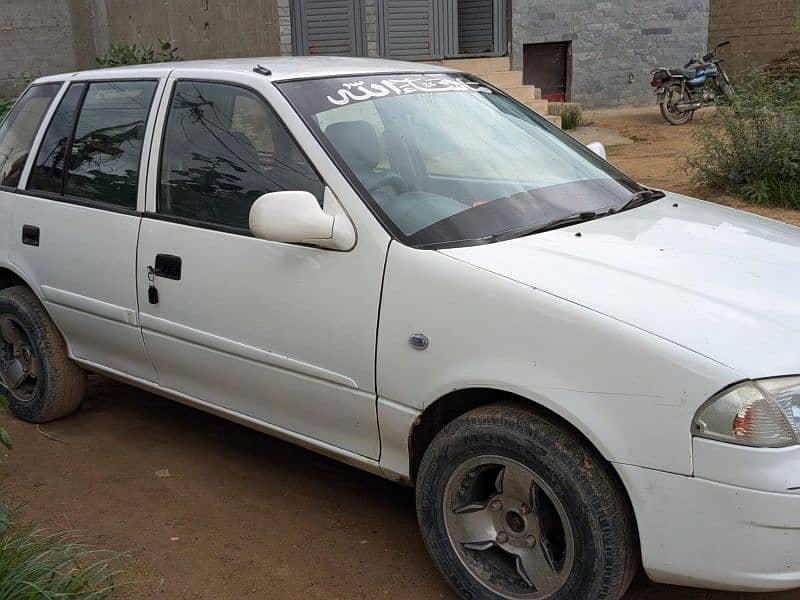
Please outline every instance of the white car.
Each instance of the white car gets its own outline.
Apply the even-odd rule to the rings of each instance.
[[[37,79],[0,126],[0,372],[16,417],[42,423],[73,413],[82,399],[87,371],[104,374],[310,448],[381,476],[415,485],[421,534],[446,580],[464,599],[621,598],[640,562],[654,581],[735,590],[777,590],[800,586],[800,355],[795,337],[800,331],[800,230],[762,217],[641,186],[525,107],[470,75],[419,63],[323,57],[219,60],[100,70]]]

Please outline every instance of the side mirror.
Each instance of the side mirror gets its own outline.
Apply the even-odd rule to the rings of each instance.
[[[305,244],[340,250],[349,250],[354,244],[354,231],[352,225],[344,214],[328,214],[320,206],[314,195],[304,191],[282,191],[264,194],[255,201],[251,207],[249,215],[249,225],[254,236],[266,240],[286,243]],[[326,189],[326,208],[328,203],[330,191]]]
[[[605,147],[601,142],[592,142],[586,145],[588,149],[589,149],[597,155],[604,159],[607,159],[607,155]]]

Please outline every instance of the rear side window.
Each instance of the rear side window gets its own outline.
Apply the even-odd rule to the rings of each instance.
[[[63,190],[64,170],[65,157],[73,129],[78,107],[86,86],[85,84],[77,84],[70,87],[62,99],[51,121],[43,141],[40,146],[27,189],[61,194]]]
[[[75,85],[70,88],[59,108],[37,158],[31,188],[130,209],[136,209],[140,161],[147,120],[157,85],[156,81],[117,81]]]
[[[263,193],[283,190],[299,190],[311,192],[321,201],[323,188],[321,181],[297,145],[263,99],[250,90],[234,85],[209,82],[180,81],[176,84],[168,116],[161,159],[158,209],[159,213],[240,229],[248,229],[250,205]]]
[[[14,188],[18,186],[21,174],[28,157],[36,133],[48,108],[61,87],[62,83],[52,83],[31,86],[22,96],[0,126],[0,186]]]

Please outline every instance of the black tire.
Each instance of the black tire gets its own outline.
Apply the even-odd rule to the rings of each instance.
[[[663,96],[660,101],[659,105],[662,116],[669,124],[679,126],[687,123],[693,118],[694,110],[680,112],[670,107],[670,101],[676,93],[679,98],[682,94],[680,85],[672,85]]]
[[[553,600],[618,600],[626,591],[638,569],[639,560],[638,539],[630,504],[611,468],[588,443],[551,416],[537,413],[520,406],[497,404],[476,409],[452,421],[437,435],[425,453],[418,472],[416,498],[419,525],[428,550],[446,580],[461,597],[470,600],[492,600],[500,598],[547,598]],[[507,552],[507,544],[498,535],[495,545],[488,549],[470,550],[461,545],[463,555],[470,553],[466,561],[462,560],[449,536],[446,521],[447,491],[455,487],[459,496],[474,489],[486,490],[486,472],[491,482],[492,471],[472,471],[457,485],[460,465],[470,468],[482,457],[489,461],[504,460],[523,466],[541,479],[563,509],[573,538],[571,568],[567,569],[566,558],[562,558],[558,582],[547,592],[539,592],[531,577],[525,582],[518,562],[516,580],[511,566],[506,566],[502,561],[519,559]],[[545,531],[556,532],[555,526],[544,528],[540,516],[548,512],[551,524],[560,514],[548,508],[534,482],[532,510],[526,518],[535,517],[539,524],[536,532],[550,559],[548,564],[556,565],[553,539],[546,539]],[[485,510],[498,510],[491,489]],[[465,499],[470,510],[476,506],[473,500]],[[477,514],[458,509],[453,514]]]
[[[79,407],[86,388],[86,373],[68,358],[66,345],[62,336],[40,302],[28,287],[16,286],[0,290],[0,376],[8,373],[9,365],[15,360],[14,353],[21,345],[34,358],[36,376],[28,376],[24,391],[21,385],[16,392],[10,382],[3,387],[3,392],[9,401],[10,412],[22,420],[37,423],[45,423],[71,414]],[[7,326],[10,321],[12,329],[10,333],[1,328]],[[9,341],[7,336],[18,340],[16,345]]]

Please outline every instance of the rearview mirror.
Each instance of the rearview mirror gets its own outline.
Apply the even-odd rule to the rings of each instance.
[[[607,159],[607,155],[605,147],[601,142],[592,142],[586,145],[588,149],[589,149],[597,155],[604,159]]]
[[[344,214],[328,214],[320,206],[315,196],[306,191],[283,191],[264,194],[255,201],[251,207],[249,217],[250,229],[254,236],[266,240],[285,243],[304,244],[340,250],[349,250],[353,244],[352,226]],[[326,189],[326,207],[331,193]]]

